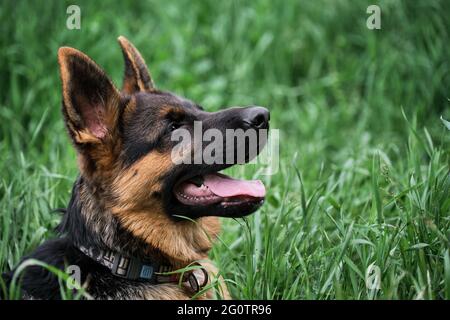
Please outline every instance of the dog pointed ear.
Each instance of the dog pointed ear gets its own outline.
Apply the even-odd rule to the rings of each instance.
[[[125,69],[123,85],[122,91],[128,94],[130,94],[141,91],[149,91],[154,88],[154,84],[150,74],[144,60],[138,50],[137,50],[125,37],[121,36],[117,39],[122,49],[123,54],[125,62]]]
[[[60,67],[63,95],[63,111],[68,129],[71,136],[76,144],[95,143],[101,143],[113,134],[118,119],[119,109],[120,94],[110,80],[96,63],[83,53],[75,49],[68,47],[61,47],[58,52],[58,60]]]

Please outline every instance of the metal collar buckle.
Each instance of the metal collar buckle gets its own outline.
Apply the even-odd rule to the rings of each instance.
[[[202,267],[199,268],[192,271],[188,274],[188,279],[187,279],[192,290],[196,293],[200,291],[207,285],[208,281],[208,274],[206,270]]]

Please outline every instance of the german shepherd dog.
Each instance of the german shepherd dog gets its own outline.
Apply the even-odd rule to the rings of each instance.
[[[208,259],[208,253],[220,229],[219,217],[242,217],[253,212],[262,205],[265,195],[264,187],[260,181],[248,181],[233,179],[218,172],[237,163],[209,164],[174,163],[171,155],[175,142],[170,138],[173,132],[181,128],[193,131],[195,121],[201,121],[203,131],[213,128],[223,133],[228,129],[267,131],[269,124],[269,113],[267,109],[255,106],[230,108],[217,112],[206,112],[198,104],[168,92],[156,89],[141,53],[126,38],[118,37],[126,64],[122,90],[118,90],[97,64],[82,52],[69,47],[59,48],[58,55],[62,85],[62,110],[67,130],[76,150],[80,174],[74,184],[70,201],[58,229],[58,237],[45,242],[24,259],[33,258],[65,271],[68,266],[76,266],[79,270],[81,290],[94,299],[170,299],[213,298],[210,282],[220,273]],[[20,275],[21,298],[38,299],[61,299],[60,280],[46,268],[39,266],[30,266]],[[228,292],[222,281],[217,280],[222,293],[218,297],[229,298]],[[7,284],[12,278],[14,270],[4,276]],[[250,160],[247,154],[244,163]]]

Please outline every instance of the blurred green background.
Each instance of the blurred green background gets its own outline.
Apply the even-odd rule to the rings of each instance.
[[[323,0],[187,1],[3,1],[0,6],[0,270],[11,268],[21,256],[52,235],[60,216],[50,210],[66,205],[77,173],[75,155],[66,136],[60,111],[61,91],[56,55],[59,46],[72,46],[86,53],[102,66],[119,87],[122,81],[123,59],[116,38],[123,34],[141,51],[159,88],[169,90],[198,102],[211,112],[225,106],[255,104],[266,106],[271,110],[271,127],[280,130],[281,169],[276,175],[263,177],[269,193],[266,204],[260,211],[244,221],[225,221],[224,231],[211,256],[221,269],[235,298],[301,299],[450,298],[449,217],[449,134],[440,118],[449,119],[450,58],[450,2],[445,0],[415,1],[327,1]],[[381,31],[366,28],[367,8],[372,3],[381,7]],[[72,3],[81,8],[81,30],[66,29],[67,8]],[[258,168],[249,166],[230,169],[235,176],[258,177]],[[368,286],[367,279],[374,265],[379,269],[379,286]]]

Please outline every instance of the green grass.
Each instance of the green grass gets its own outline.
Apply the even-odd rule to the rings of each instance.
[[[232,105],[260,104],[271,109],[271,127],[280,129],[280,170],[276,175],[262,177],[268,189],[268,198],[262,209],[247,219],[225,221],[221,238],[211,255],[222,271],[235,299],[450,299],[450,200],[449,153],[450,133],[439,118],[450,119],[450,15],[450,3],[446,1],[377,1],[382,11],[381,30],[371,31],[366,28],[366,7],[374,1],[302,1],[296,0],[220,1],[181,1],[153,1],[137,4],[133,0],[101,4],[90,1],[76,1],[82,10],[81,30],[70,31],[65,28],[67,2],[2,1],[0,7],[0,166],[0,271],[13,267],[24,254],[52,235],[60,216],[50,210],[66,205],[77,170],[74,153],[65,134],[60,108],[61,95],[56,56],[58,46],[69,45],[80,49],[92,57],[120,84],[122,73],[122,58],[116,39],[120,34],[128,37],[144,55],[158,87],[174,91],[200,103],[210,110]],[[380,269],[380,289],[366,287],[367,272],[375,267]],[[258,168],[252,165],[228,170],[236,176],[257,177]]]

